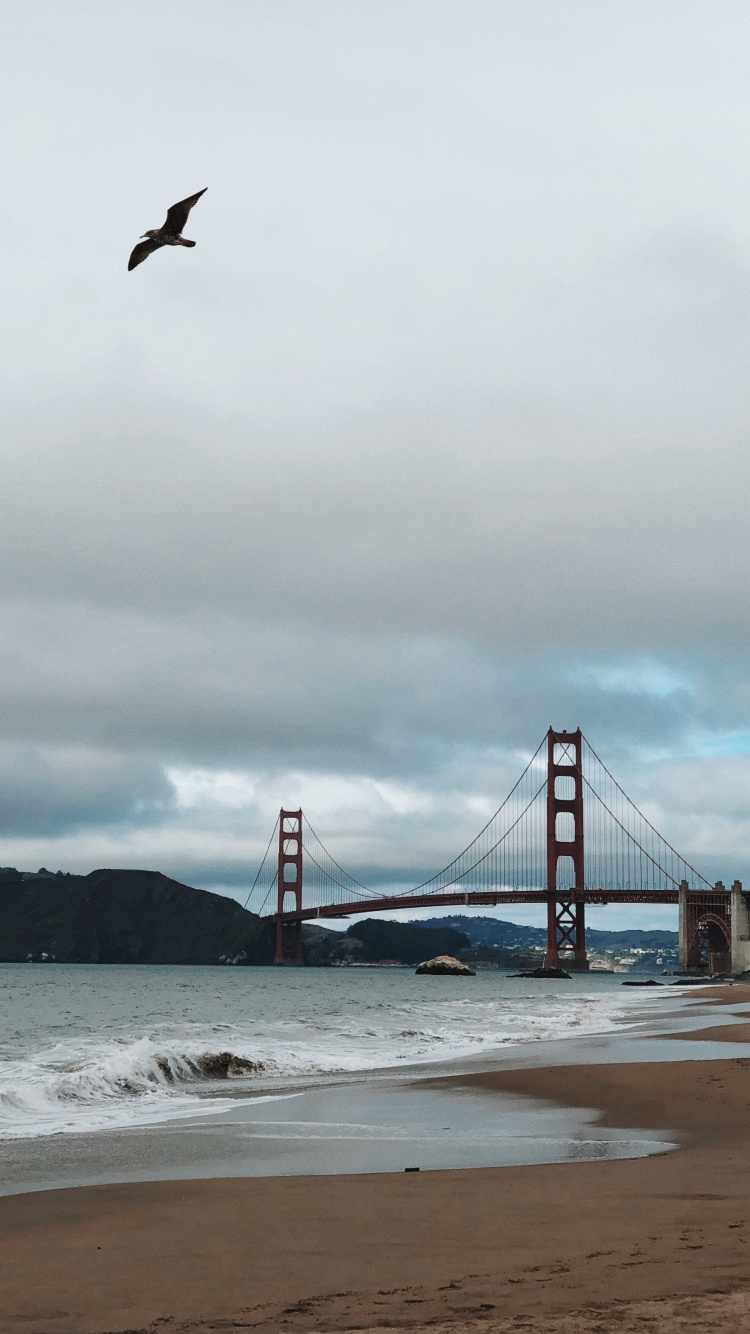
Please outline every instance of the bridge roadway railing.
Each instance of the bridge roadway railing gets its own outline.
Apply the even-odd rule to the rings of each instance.
[[[545,890],[509,890],[505,891],[445,892],[422,895],[389,896],[300,909],[282,913],[281,920],[289,923],[321,918],[340,918],[381,911],[439,906],[499,906],[503,904],[532,903],[548,903],[552,897],[553,901],[569,903],[581,902],[589,905],[627,903],[679,904],[679,889],[638,890],[593,888],[586,890],[565,890],[552,896]]]

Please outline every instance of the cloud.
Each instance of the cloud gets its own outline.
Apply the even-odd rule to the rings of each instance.
[[[719,4],[720,22],[695,3],[571,3],[497,4],[270,2],[146,6],[135,0],[110,9],[77,1],[13,17],[0,59],[10,127],[2,162],[3,418],[0,507],[0,860],[75,865],[139,860],[201,883],[244,885],[281,803],[302,802],[358,874],[400,884],[429,875],[464,845],[506,792],[548,726],[581,725],[626,787],[647,803],[669,840],[723,876],[749,863],[744,811],[750,570],[746,532],[750,254],[738,153],[750,104],[744,63],[750,16],[732,0]],[[158,254],[133,275],[124,269],[133,240],[176,198],[209,185],[189,224],[196,250]]]
[[[597,688],[604,694],[645,696],[663,699],[677,693],[686,692],[691,695],[696,695],[696,687],[685,673],[671,669],[662,663],[637,660],[633,662],[612,666],[581,665],[571,673],[573,684]]]
[[[587,651],[690,652],[697,635],[721,654],[744,650],[748,640],[748,556],[735,535],[741,525],[749,455],[738,439],[681,440],[668,445],[598,435],[583,415],[476,402],[468,419],[447,404],[439,418],[405,405],[330,423],[325,437],[317,425],[280,432],[154,391],[125,363],[116,374],[100,375],[82,399],[61,389],[10,408],[4,457],[6,518],[0,536],[8,595],[134,606],[159,612],[198,608],[339,627],[465,635],[511,649],[586,644]]]

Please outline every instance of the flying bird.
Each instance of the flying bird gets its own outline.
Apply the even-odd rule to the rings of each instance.
[[[161,228],[148,230],[132,251],[128,264],[128,271],[132,270],[145,260],[153,251],[166,245],[177,246],[194,247],[196,242],[182,237],[181,232],[187,221],[191,209],[206,191],[207,187],[170,207],[164,224]]]

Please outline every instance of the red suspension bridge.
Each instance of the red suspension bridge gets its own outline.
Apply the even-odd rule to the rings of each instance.
[[[747,904],[736,881],[731,896],[720,882],[713,886],[665,840],[621,788],[581,733],[550,729],[506,799],[473,841],[442,871],[406,892],[380,896],[347,873],[325,848],[301,811],[282,810],[245,906],[262,915],[275,915],[277,964],[302,962],[302,922],[313,919],[338,918],[393,909],[444,906],[495,906],[518,903],[547,904],[547,964],[586,969],[585,906],[617,903],[680,904],[681,967],[697,968],[707,951],[729,967],[732,945],[732,902],[741,903],[747,917]]]

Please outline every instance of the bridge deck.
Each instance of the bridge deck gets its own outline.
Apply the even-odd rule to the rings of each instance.
[[[460,891],[421,895],[390,896],[284,912],[281,918],[285,922],[301,921],[321,918],[339,918],[381,911],[438,906],[499,906],[503,904],[532,903],[547,904],[550,896],[545,890],[513,890],[492,892],[485,891],[465,892]],[[604,905],[622,903],[679,904],[679,893],[677,889],[663,890],[609,890],[593,888],[588,890],[558,892],[553,896],[556,902],[569,904],[579,902],[591,905]]]

